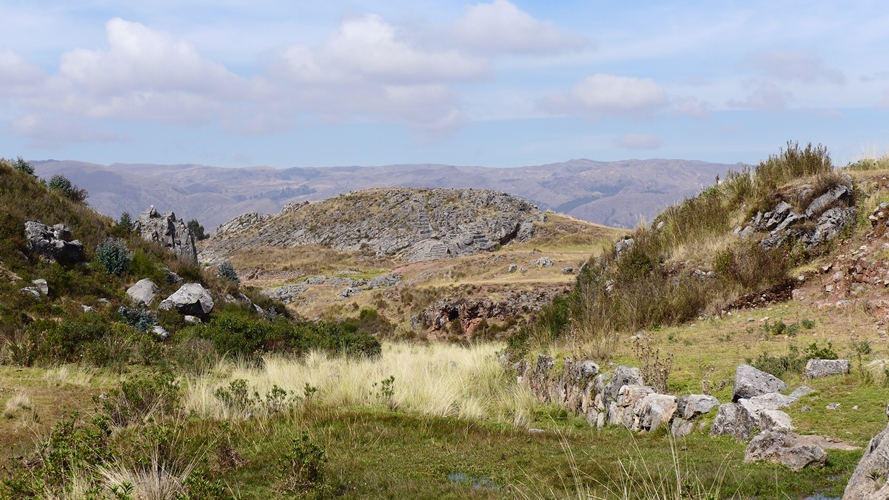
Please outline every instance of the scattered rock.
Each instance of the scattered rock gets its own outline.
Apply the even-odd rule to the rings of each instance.
[[[574,272],[574,268],[569,266],[569,267],[562,268],[561,271],[564,274],[573,274]]]
[[[832,410],[832,411],[836,410],[841,406],[840,403],[831,403],[825,406],[825,408],[828,410]]]
[[[717,413],[710,431],[710,435],[728,435],[732,436],[736,439],[743,441],[748,441],[758,427],[759,424],[757,416],[753,415],[742,405],[734,403],[727,403],[719,406]]]
[[[785,431],[776,430],[761,433],[751,440],[745,452],[745,462],[768,461],[784,464],[794,470],[799,470],[808,466],[816,467],[825,464],[827,459],[827,453],[819,446],[799,441],[799,435]]]
[[[631,238],[626,238],[619,241],[614,244],[615,252],[617,257],[619,257],[625,252],[631,249],[634,244],[634,240]]]
[[[805,366],[806,377],[812,379],[844,374],[849,374],[851,365],[849,360],[842,360],[810,359]]]
[[[190,315],[184,315],[183,319],[186,323],[193,324],[201,324],[202,322],[200,318]]]
[[[26,221],[25,226],[25,237],[28,250],[46,259],[62,263],[72,263],[82,261],[83,253],[83,244],[77,240],[72,240],[71,230],[63,224],[57,224],[51,227],[35,221]]]
[[[351,288],[351,287],[342,290],[338,292],[339,297],[342,298],[348,298],[358,294],[362,290],[355,288]]]
[[[127,295],[137,304],[142,303],[149,306],[155,298],[159,288],[152,280],[145,278],[137,282],[132,286],[126,290]]]
[[[162,339],[164,339],[168,337],[169,336],[169,332],[159,325],[155,325],[151,327],[151,331]]]
[[[512,273],[516,271],[517,271],[518,267],[517,264],[513,264],[509,264],[509,265],[507,269],[507,273]]]
[[[36,279],[32,281],[32,286],[22,288],[21,292],[30,294],[34,297],[37,298],[48,295],[49,291],[48,284],[45,279]]]
[[[161,302],[158,309],[167,310],[174,308],[182,314],[186,315],[201,316],[209,314],[214,307],[214,303],[209,291],[205,289],[198,283],[188,283],[183,285],[177,291]]]
[[[81,304],[81,307],[84,313],[93,313],[97,311],[89,305]]]
[[[742,398],[750,398],[769,393],[784,391],[788,388],[785,383],[772,375],[748,365],[739,365],[736,370],[732,400],[737,401]]]
[[[545,267],[551,267],[555,264],[550,258],[544,257],[540,258],[530,262],[530,265],[534,266]]]

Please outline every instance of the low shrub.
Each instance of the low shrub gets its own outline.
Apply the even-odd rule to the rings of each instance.
[[[292,440],[289,450],[281,459],[279,463],[280,470],[279,477],[281,488],[288,493],[305,493],[321,486],[324,479],[324,466],[327,460],[324,448],[311,439],[307,433],[303,432],[300,436]]]
[[[94,399],[101,412],[108,417],[111,424],[120,427],[126,426],[132,423],[141,423],[150,417],[157,419],[172,415],[180,408],[181,390],[172,373],[167,371],[163,371],[153,375],[137,377],[131,380],[122,382],[120,388],[103,397],[99,396]]]

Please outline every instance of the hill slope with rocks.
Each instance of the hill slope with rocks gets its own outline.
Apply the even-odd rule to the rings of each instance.
[[[186,221],[197,217],[209,230],[243,213],[274,214],[288,204],[327,199],[343,193],[377,187],[477,188],[506,192],[528,200],[544,210],[551,210],[585,220],[614,227],[633,228],[641,219],[651,219],[663,208],[699,191],[701,186],[711,184],[716,175],[723,176],[732,165],[696,161],[665,159],[628,160],[608,162],[578,159],[565,162],[516,168],[493,168],[428,164],[363,167],[340,167],[275,169],[267,167],[223,168],[191,164],[181,165],[117,164],[107,166],[75,161],[34,161],[38,175],[47,177],[61,173],[88,191],[90,204],[100,212],[115,218],[122,212],[139,213],[149,206],[173,207]]]
[[[366,250],[380,256],[398,256],[408,262],[463,256],[493,250],[502,245],[530,240],[535,231],[535,222],[543,222],[546,216],[538,207],[522,199],[494,191],[473,189],[427,189],[393,188],[367,190],[341,195],[321,202],[287,205],[278,215],[265,217],[255,213],[241,216],[221,226],[218,234],[202,244],[202,260],[210,262],[215,256],[250,247],[286,247],[320,245],[343,251]]]

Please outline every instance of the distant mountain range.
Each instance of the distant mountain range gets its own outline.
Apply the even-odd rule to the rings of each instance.
[[[33,162],[37,175],[47,178],[61,173],[89,193],[88,203],[99,212],[117,218],[125,210],[134,217],[152,205],[162,212],[173,210],[178,217],[188,220],[196,217],[210,233],[219,225],[247,212],[275,214],[287,203],[322,200],[343,193],[375,187],[485,188],[516,195],[534,203],[542,209],[565,213],[584,220],[614,227],[633,227],[643,220],[651,220],[660,210],[713,184],[716,176],[739,166],[698,161],[659,159],[604,162],[580,159],[546,165],[510,168],[464,167],[429,164],[366,167],[274,168],[268,167],[224,168],[192,164],[177,165],[129,164],[98,165],[84,162],[47,160]]]

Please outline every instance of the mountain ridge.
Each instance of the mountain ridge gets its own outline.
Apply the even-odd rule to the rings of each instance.
[[[703,185],[711,185],[716,175],[723,175],[733,165],[690,160],[656,159],[603,162],[585,159],[575,159],[564,162],[512,168],[443,165],[430,163],[377,166],[297,167],[282,169],[264,166],[225,168],[194,164],[159,165],[114,163],[108,166],[70,160],[33,161],[37,174],[46,177],[61,173],[89,192],[89,203],[99,212],[114,217],[125,211],[138,214],[151,205],[174,208],[179,216],[187,219],[198,218],[209,230],[241,214],[251,212],[274,214],[289,203],[321,200],[352,191],[378,187],[479,188],[505,192],[523,198],[545,210],[561,211],[583,220],[616,227],[633,227],[642,220],[649,219],[665,206],[697,193]]]

